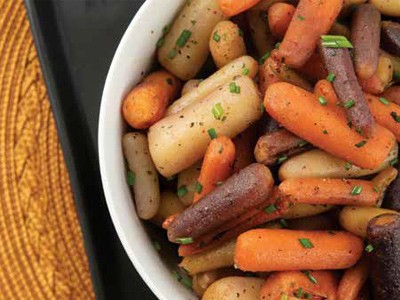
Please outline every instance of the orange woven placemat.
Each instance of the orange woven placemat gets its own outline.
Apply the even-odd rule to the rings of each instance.
[[[0,299],[94,299],[94,295],[81,233],[69,180],[58,138],[56,128],[46,92],[24,5],[22,0],[0,0]]]

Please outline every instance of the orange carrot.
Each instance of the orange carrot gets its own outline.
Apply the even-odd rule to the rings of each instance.
[[[181,83],[175,76],[165,71],[158,71],[151,74],[143,80],[144,81],[132,89],[125,98],[122,107],[122,111],[125,121],[134,128],[139,129],[146,129],[161,119],[164,115],[167,107],[177,94],[179,92]]]
[[[338,97],[334,88],[332,84],[327,80],[323,79],[318,81],[315,86],[314,91],[315,96],[318,98],[322,96],[327,102],[326,106],[330,108],[331,109],[336,110],[338,113],[343,110],[337,105],[340,103]]]
[[[351,267],[358,261],[362,254],[364,248],[362,239],[350,233],[341,231],[297,231],[281,229],[255,229],[244,233],[239,236],[236,244],[234,261],[237,267],[244,271],[260,272],[298,270],[308,270],[343,269]]]
[[[388,129],[395,135],[398,142],[400,142],[400,106],[394,103],[388,101],[384,98],[380,98],[369,94],[365,94],[368,103],[371,111],[377,123]]]
[[[332,271],[307,271],[302,272],[298,271],[288,271],[284,272],[275,272],[267,279],[260,292],[261,298],[263,300],[268,300],[291,299],[287,297],[293,297],[293,299],[328,299],[332,300],[336,299],[336,294],[338,283],[337,277],[335,275]],[[306,294],[310,295],[306,298]]]
[[[280,77],[274,71],[271,66],[273,66],[275,62],[274,61],[272,57],[270,57],[260,66],[259,71],[259,89],[262,95],[264,95],[269,86],[273,84],[281,81]]]
[[[398,105],[400,105],[400,86],[396,85],[397,86],[392,86],[385,90],[381,96],[392,102],[393,102]]]
[[[362,288],[368,277],[368,265],[366,260],[363,259],[351,268],[346,270],[341,280],[338,288],[337,299],[340,300],[357,300],[360,292]]]
[[[288,211],[289,207],[288,202],[284,201],[277,201],[277,195],[275,192],[272,197],[262,204],[250,210],[237,218],[226,223],[215,231],[205,235],[196,240],[195,243],[186,245],[180,245],[179,250],[179,256],[186,256],[200,253],[215,247],[223,243],[228,240],[236,237],[242,233],[255,227],[281,217]]]
[[[305,64],[315,51],[321,35],[327,34],[342,8],[343,0],[300,0],[292,20],[286,33],[282,43],[279,49],[279,57],[284,60],[287,65],[291,67],[298,68]]]
[[[336,205],[346,205],[371,206],[376,205],[379,199],[379,194],[374,189],[374,184],[370,181],[351,179],[336,179],[306,178],[302,179],[296,178],[292,178],[283,181],[279,186],[279,193],[291,203],[323,204]]]
[[[323,105],[320,105],[316,97],[312,94],[296,86],[282,82],[271,85],[268,89],[265,96],[264,105],[268,113],[276,120],[287,129],[293,133],[320,148],[336,156],[351,162],[360,167],[372,169],[378,167],[385,159],[391,150],[395,143],[395,137],[391,132],[381,126],[377,125],[376,129],[371,138],[367,139],[348,126],[346,115],[344,110],[339,112]]]
[[[259,0],[239,0],[241,1],[233,0],[217,0],[218,3],[221,9],[224,13],[226,15],[230,17],[237,15],[249,9],[261,1]]]
[[[282,39],[286,32],[293,17],[296,8],[293,5],[285,3],[275,3],[269,8],[268,13],[268,21],[271,32],[276,38]]]
[[[203,162],[198,182],[198,188],[194,195],[193,204],[216,188],[219,182],[226,180],[231,174],[235,157],[235,146],[231,139],[224,136],[221,136],[211,141],[207,149]]]
[[[328,72],[326,70],[323,62],[319,53],[315,51],[303,66],[297,69],[297,71],[303,75],[311,81],[315,82],[318,80],[324,79],[328,76]]]

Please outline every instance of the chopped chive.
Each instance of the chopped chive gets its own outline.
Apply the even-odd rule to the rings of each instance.
[[[246,76],[249,75],[250,71],[249,68],[245,68],[244,70],[243,68],[242,75]]]
[[[165,26],[163,29],[163,33],[162,33],[164,37],[167,33],[169,33],[171,26],[169,25]]]
[[[191,244],[194,242],[193,238],[189,237],[184,237],[182,238],[177,238],[175,241],[180,244],[184,245]]]
[[[376,186],[373,187],[373,188],[376,193],[379,193],[380,191],[378,187]]]
[[[323,130],[322,133],[327,135],[328,133],[328,131],[327,130]]]
[[[216,186],[219,186],[223,184],[223,181],[218,181],[216,184]]]
[[[236,83],[235,82],[231,82],[229,85],[229,89],[231,93],[232,93],[240,94],[241,88],[240,90],[240,86],[236,85]]]
[[[390,161],[390,165],[393,166],[397,164],[399,160],[397,157],[395,158]]]
[[[275,49],[279,49],[279,48],[281,44],[280,42],[279,42],[275,44]]]
[[[172,182],[174,179],[175,181],[176,175],[172,175],[174,176],[167,177],[166,179],[168,182]]]
[[[334,75],[336,74],[330,73],[329,73],[326,79],[330,82],[333,82],[334,81],[336,76]]]
[[[191,37],[192,33],[190,30],[184,29],[181,33],[176,42],[176,45],[180,47],[181,48],[183,48],[186,44],[190,37]]]
[[[304,292],[303,288],[300,287],[294,294],[295,297],[298,298],[302,298],[304,294]]]
[[[179,187],[177,191],[177,195],[178,197],[182,197],[186,195],[188,193],[188,189],[187,189],[186,185],[183,185]]]
[[[308,144],[308,142],[303,140],[299,142],[298,145],[299,147],[303,147]]]
[[[182,283],[183,285],[189,289],[192,289],[192,284],[191,279],[187,276],[183,276],[177,271],[173,271],[172,274],[178,282]]]
[[[200,194],[202,192],[203,188],[203,187],[201,183],[197,181],[195,187],[195,192]]]
[[[261,102],[260,107],[261,112],[264,112],[265,111],[265,107],[263,102],[262,104]]]
[[[298,239],[300,243],[303,247],[303,248],[307,249],[314,248],[314,246],[311,241],[307,238],[302,238]]]
[[[313,284],[317,284],[318,282],[316,278],[310,273],[312,272],[305,270],[307,271],[302,271],[302,272]]]
[[[161,37],[157,42],[156,45],[157,48],[161,48],[164,44],[165,42],[165,37]]]
[[[363,141],[360,142],[354,145],[358,148],[359,148],[363,147],[367,142],[368,141],[363,140],[365,141]]]
[[[383,97],[381,97],[380,96],[379,101],[385,105],[389,105],[389,101]]]
[[[330,35],[323,35],[321,36],[322,42],[322,46],[329,48],[353,48],[353,46],[349,40],[344,36]]]
[[[243,37],[244,33],[242,29],[239,29],[239,36],[242,37]]]
[[[398,72],[394,72],[393,74],[393,78],[395,81],[399,81],[400,79],[400,73]]]
[[[288,300],[289,299],[287,294],[283,293],[279,296],[281,296],[280,299],[281,300]]]
[[[298,15],[297,18],[298,19],[301,21],[305,20],[305,19],[302,15]]]
[[[209,130],[208,128],[208,132],[207,130],[209,136],[210,136],[211,139],[213,139],[217,138],[217,133],[215,129],[214,128],[210,128]]]
[[[289,225],[288,224],[286,220],[284,219],[280,219],[279,222],[283,229],[284,228],[288,228]]]
[[[393,111],[393,112],[390,113],[390,114],[394,120],[398,123],[400,123],[400,116],[398,115],[397,114],[397,113]]]
[[[354,196],[360,195],[363,190],[363,187],[361,186],[354,186],[351,192],[351,195]]]
[[[154,240],[153,243],[153,245],[156,251],[160,251],[161,250],[161,246],[160,246],[159,242]]]
[[[127,181],[129,186],[133,186],[135,181],[135,173],[129,170],[127,173]]]
[[[213,35],[213,39],[215,42],[219,42],[221,38],[218,34],[218,32],[215,32]]]
[[[362,129],[361,128],[357,128],[355,129],[358,134],[362,135]]]
[[[214,105],[212,109],[212,112],[215,118],[215,119],[220,120],[221,120],[222,117],[224,113],[224,109],[222,108],[221,103],[218,103]]]
[[[289,158],[287,156],[283,155],[279,157],[277,161],[278,164],[280,164],[287,160]]]
[[[308,293],[304,293],[304,296],[302,296],[306,299],[312,300],[313,296],[312,295]]]
[[[374,251],[374,247],[370,244],[369,244],[365,247],[365,251],[368,253],[372,253],[370,252]]]
[[[270,214],[276,211],[277,209],[275,205],[273,204],[271,204],[267,206],[264,210],[266,213]]]
[[[175,58],[177,56],[178,52],[176,49],[172,49],[168,54],[168,58],[171,59]]]
[[[327,105],[327,101],[325,97],[321,96],[318,98],[318,102],[323,106],[326,106]]]
[[[262,65],[270,56],[270,52],[266,52],[259,60],[259,64]]]
[[[352,108],[355,104],[355,101],[351,99],[349,100],[347,100],[344,105],[345,108],[348,109]]]
[[[344,167],[346,171],[349,171],[352,167],[352,163],[348,162],[346,162]]]

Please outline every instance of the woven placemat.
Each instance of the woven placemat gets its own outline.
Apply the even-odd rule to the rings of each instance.
[[[94,299],[94,295],[81,233],[69,180],[53,117],[42,76],[24,5],[22,0],[0,0],[0,299]]]

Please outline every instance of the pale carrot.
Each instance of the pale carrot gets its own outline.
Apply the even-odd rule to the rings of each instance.
[[[281,229],[255,229],[244,233],[239,236],[236,244],[234,261],[236,266],[243,271],[260,272],[278,271],[299,270],[332,270],[349,268],[355,264],[361,256],[364,248],[362,239],[347,232],[339,231],[297,231]]]
[[[282,39],[286,32],[293,17],[296,8],[293,5],[285,3],[278,3],[280,2],[274,4],[269,8],[268,13],[268,23],[272,34],[277,38]]]
[[[233,165],[235,160],[235,146],[231,139],[224,136],[222,136],[212,140],[208,146],[203,162],[197,185],[196,184],[197,189],[194,195],[193,203],[196,202],[216,188],[219,182],[222,182],[230,176],[233,169]]]
[[[360,167],[372,169],[378,167],[385,159],[391,150],[395,143],[395,137],[391,132],[381,126],[377,125],[376,129],[371,138],[367,139],[348,126],[345,111],[337,111],[320,104],[314,95],[296,86],[282,82],[271,85],[268,89],[265,96],[264,105],[268,113],[276,120],[287,129],[298,136],[318,147],[336,156],[351,162]]]
[[[357,300],[360,292],[362,288],[368,277],[368,264],[366,259],[361,259],[356,265],[351,268],[346,270],[339,284],[337,295],[337,300]]]
[[[324,299],[335,300],[338,283],[337,277],[333,271],[306,271],[302,272],[298,271],[287,271],[283,272],[276,272],[269,276],[262,288],[260,292],[261,300],[293,299],[300,299]]]
[[[226,15],[230,17],[237,15],[249,9],[257,4],[261,0],[239,0],[241,1],[233,0],[217,0],[218,3],[221,9],[224,13]]]
[[[384,127],[388,129],[395,135],[398,142],[400,142],[400,106],[392,102],[390,102],[386,99],[381,97],[377,97],[369,94],[365,94],[370,109],[377,123]]]
[[[335,21],[342,7],[343,1],[341,0],[300,0],[288,29],[282,42],[279,48],[279,57],[284,60],[287,65],[291,67],[298,68],[305,64],[314,52],[320,39],[321,35],[327,34]]]
[[[291,178],[283,181],[279,186],[279,191],[282,197],[291,203],[323,204],[336,205],[375,206],[379,199],[379,193],[374,190],[374,185],[372,182],[364,180],[348,179],[333,179],[311,178],[305,178],[301,179],[297,178]]]

